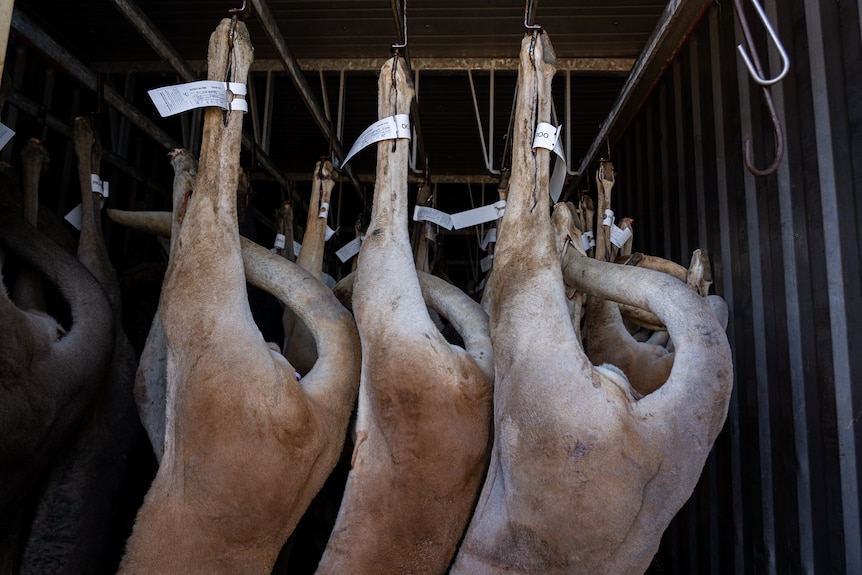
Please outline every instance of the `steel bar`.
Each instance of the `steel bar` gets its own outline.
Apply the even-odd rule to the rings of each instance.
[[[161,58],[169,63],[179,76],[186,82],[190,82],[200,79],[200,75],[184,60],[170,43],[133,1],[129,0],[112,0],[113,4],[127,19]],[[252,138],[243,132],[242,145],[245,150],[253,153],[256,159],[267,172],[285,189],[291,189],[280,170],[274,163],[263,151],[256,147]]]
[[[668,3],[644,48],[635,63],[619,95],[579,167],[578,182],[588,171],[590,166],[606,142],[614,143],[625,130],[654,86],[658,83],[680,48],[687,40],[690,32],[711,4],[713,0],[673,0]]]
[[[43,54],[54,64],[70,75],[92,92],[99,92],[99,82],[98,75],[54,41],[28,17],[19,10],[14,10],[12,20],[12,28]],[[179,147],[179,143],[165,131],[159,127],[139,110],[130,104],[115,90],[109,86],[103,86],[103,95],[106,103],[119,111],[125,116],[137,127],[155,141],[167,149],[173,149]]]
[[[334,160],[338,160],[339,164],[345,156],[341,142],[331,134],[331,125],[315,96],[301,68],[289,49],[265,0],[249,0],[258,16],[259,23],[279,55],[286,70],[299,94],[318,126],[325,139],[332,142]],[[365,201],[362,186],[349,165],[340,168],[349,178],[359,199],[364,205]]]
[[[43,118],[46,126],[62,135],[72,142],[73,139],[73,129],[57,117],[49,113],[44,115],[41,106],[18,90],[13,88],[8,95],[8,103],[34,118]],[[152,178],[137,167],[124,158],[108,150],[103,150],[102,157],[104,161],[137,180],[145,183],[148,187],[157,192],[163,197],[170,198],[170,191],[153,183]]]
[[[426,72],[461,72],[492,69],[504,72],[517,72],[519,59],[503,57],[484,58],[464,57],[417,57],[410,60],[411,69]],[[308,72],[358,72],[377,73],[387,58],[383,56],[374,58],[306,58],[297,60],[299,67]],[[628,74],[636,60],[632,58],[571,58],[562,57],[557,59],[557,71],[588,72],[615,74]],[[104,61],[94,62],[91,67],[96,71],[106,73],[120,73],[129,71],[141,73],[164,73],[174,70],[169,64],[161,60],[139,61]],[[286,68],[282,60],[272,59],[255,60],[250,69],[251,72],[285,72]],[[207,65],[205,60],[196,59],[186,61],[198,75],[203,75]]]

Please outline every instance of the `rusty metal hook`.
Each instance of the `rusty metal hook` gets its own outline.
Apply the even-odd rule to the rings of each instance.
[[[763,86],[773,85],[783,79],[788,73],[790,66],[790,59],[760,3],[756,0],[750,0],[774,45],[779,55],[782,65],[782,71],[773,78],[765,78],[758,58],[749,26],[740,0],[733,0],[739,22],[747,45],[747,50],[741,43],[737,47],[738,51],[744,62],[752,79],[759,84]]]
[[[407,21],[406,10],[407,0],[403,0],[403,6],[401,10],[402,24],[403,43],[397,43],[392,45],[391,48],[394,52],[407,47]],[[392,6],[397,18],[398,12],[397,0],[392,0]]]
[[[762,94],[767,108],[768,108],[774,131],[775,144],[774,149],[774,158],[771,164],[766,168],[762,170],[755,167],[753,161],[753,155],[751,139],[745,139],[743,147],[744,152],[743,157],[745,165],[749,172],[756,176],[766,176],[771,174],[776,171],[783,158],[784,152],[784,138],[779,118],[775,109],[770,89],[766,86],[762,86]]]
[[[247,6],[247,1],[243,0],[241,8],[232,8],[227,11],[231,16],[233,18],[240,20],[246,20],[250,14],[251,10],[249,6]]]
[[[745,139],[743,146],[743,159],[747,170],[755,176],[766,176],[775,172],[783,159],[784,151],[784,140],[783,131],[773,101],[770,85],[783,78],[789,68],[789,61],[785,53],[781,56],[785,63],[784,69],[774,82],[766,83],[757,80],[763,77],[763,69],[758,54],[753,48],[754,43],[750,30],[743,14],[743,8],[740,0],[734,0],[734,4],[746,44],[751,52],[751,61],[742,50],[742,45],[738,46],[745,62],[753,79],[761,85],[762,95],[773,125],[775,142],[774,147],[774,159],[768,167],[762,170],[754,167],[752,144],[751,139]],[[765,19],[765,15],[756,0],[752,0],[769,31],[779,48],[779,52],[783,54],[783,48],[777,40],[771,27]]]

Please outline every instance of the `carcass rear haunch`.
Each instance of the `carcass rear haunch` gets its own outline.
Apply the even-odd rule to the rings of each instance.
[[[489,339],[482,327],[487,318],[478,305],[468,299],[459,316],[467,326],[466,350],[448,344],[429,316],[417,276],[407,228],[408,211],[407,188],[408,139],[378,142],[376,182],[371,222],[359,255],[352,304],[362,344],[362,369],[352,467],[337,519],[316,575],[334,574],[443,573],[451,561],[474,504],[487,463],[491,410],[491,375]],[[397,57],[384,64],[379,79],[379,117],[408,113],[414,92],[408,85],[403,60]]]
[[[276,294],[315,310],[302,318],[315,336],[320,358],[311,372],[298,383],[294,369],[279,352],[269,346],[254,323],[248,303],[245,282],[252,272],[244,269],[238,232],[236,196],[243,113],[212,108],[205,110],[202,152],[195,191],[190,197],[169,264],[162,295],[161,316],[168,348],[165,451],[157,474],[138,514],[119,572],[123,574],[182,573],[218,574],[269,573],[283,544],[340,456],[357,385],[358,342],[351,318],[326,289],[293,264],[273,254],[259,254],[257,273],[282,292]],[[210,38],[209,78],[244,83],[253,57],[247,29],[243,23],[224,19]]]
[[[665,323],[676,345],[676,361],[666,384],[647,397],[637,401],[621,372],[594,367],[584,353],[569,316],[559,252],[555,249],[548,203],[549,150],[531,148],[536,122],[550,120],[554,57],[546,34],[523,38],[514,129],[512,173],[502,235],[497,242],[490,298],[490,320],[495,366],[495,433],[490,466],[484,488],[452,570],[452,574],[523,573],[612,575],[641,573],[647,569],[668,523],[692,492],[712,444],[725,419],[732,383],[732,364],[726,336],[707,303],[679,281],[659,273],[598,262],[571,247],[565,253],[566,277],[588,293],[650,309]]]

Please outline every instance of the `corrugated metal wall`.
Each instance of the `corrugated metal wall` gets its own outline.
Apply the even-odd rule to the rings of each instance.
[[[860,535],[860,418],[862,414],[862,285],[860,281],[860,225],[862,218],[862,40],[860,25],[862,1],[768,0],[763,4],[792,60],[790,75],[771,89],[786,138],[786,156],[775,174],[756,178],[743,167],[743,139],[752,139],[757,167],[765,168],[773,160],[773,129],[758,86],[752,82],[735,48],[742,38],[730,0],[713,4],[612,152],[618,172],[613,209],[635,219],[636,249],[687,264],[693,248],[707,248],[714,268],[714,291],[729,301],[731,314],[727,332],[735,359],[735,388],[725,429],[717,442],[697,490],[667,532],[650,573],[862,574],[862,539]],[[753,10],[746,10],[754,37],[762,40],[761,52],[773,71],[780,69],[776,53],[766,48],[766,33]]]

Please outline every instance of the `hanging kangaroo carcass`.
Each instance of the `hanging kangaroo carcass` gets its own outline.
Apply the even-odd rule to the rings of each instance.
[[[178,573],[225,574],[270,572],[279,551],[301,515],[334,466],[340,454],[358,383],[358,338],[351,318],[325,287],[295,265],[254,245],[256,270],[244,269],[238,232],[236,196],[243,113],[210,108],[205,111],[202,153],[196,186],[188,202],[165,279],[160,312],[168,349],[165,451],[156,476],[137,517],[119,572],[125,574]],[[276,295],[297,308],[314,335],[320,358],[308,375],[297,382],[295,369],[263,339],[251,316],[244,282],[254,274],[270,285]],[[210,37],[209,78],[244,83],[253,56],[247,28],[241,21],[224,19]]]
[[[453,574],[482,573],[625,574],[645,572],[659,544],[662,532],[693,489],[712,444],[725,419],[732,383],[732,369],[728,341],[708,304],[684,285],[661,274],[595,261],[571,246],[565,253],[565,275],[579,289],[604,298],[623,301],[649,309],[665,322],[676,345],[676,360],[667,382],[659,391],[636,401],[627,382],[618,370],[594,367],[581,349],[568,311],[559,251],[555,250],[548,205],[549,150],[531,148],[537,121],[549,122],[554,55],[545,33],[525,37],[521,48],[518,95],[516,104],[512,172],[503,230],[496,247],[490,313],[495,370],[495,426],[490,468],[476,509],[452,569]]]
[[[118,558],[113,551],[119,497],[125,479],[126,463],[141,430],[133,398],[133,384],[137,357],[122,328],[120,287],[116,273],[111,265],[102,231],[100,204],[102,196],[94,191],[92,175],[100,175],[101,147],[90,118],[81,117],[74,119],[74,136],[81,193],[82,222],[77,257],[90,271],[106,292],[112,309],[114,336],[110,367],[98,392],[80,427],[60,452],[40,490],[40,497],[22,560],[20,575],[49,573],[72,574],[113,568]]]
[[[362,369],[352,466],[336,523],[316,574],[443,573],[449,564],[467,522],[485,472],[489,445],[492,373],[488,335],[482,327],[488,318],[472,300],[457,313],[464,333],[467,350],[448,344],[429,317],[417,276],[408,231],[407,169],[409,144],[405,138],[378,142],[376,180],[371,222],[359,255],[352,304],[362,343]],[[379,117],[383,118],[408,113],[414,89],[407,82],[404,61],[396,56],[383,65],[379,80]]]
[[[9,299],[4,286],[0,286],[0,409],[0,567],[20,543],[14,540],[23,533],[14,524],[22,518],[21,511],[33,489],[54,460],[58,451],[78,426],[83,415],[91,404],[108,369],[114,337],[114,327],[109,303],[104,291],[88,270],[63,249],[14,212],[0,209],[0,264],[5,252],[39,271],[45,282],[54,286],[70,307],[71,325],[66,329],[54,318],[41,311],[21,310]]]
[[[316,164],[312,180],[312,187],[307,219],[301,249],[295,263],[323,282],[323,260],[326,237],[328,206],[332,190],[334,186],[333,167],[329,160],[320,160]],[[317,359],[317,352],[309,331],[290,308],[286,308],[282,318],[284,333],[283,352],[285,356],[301,375],[307,374]]]

